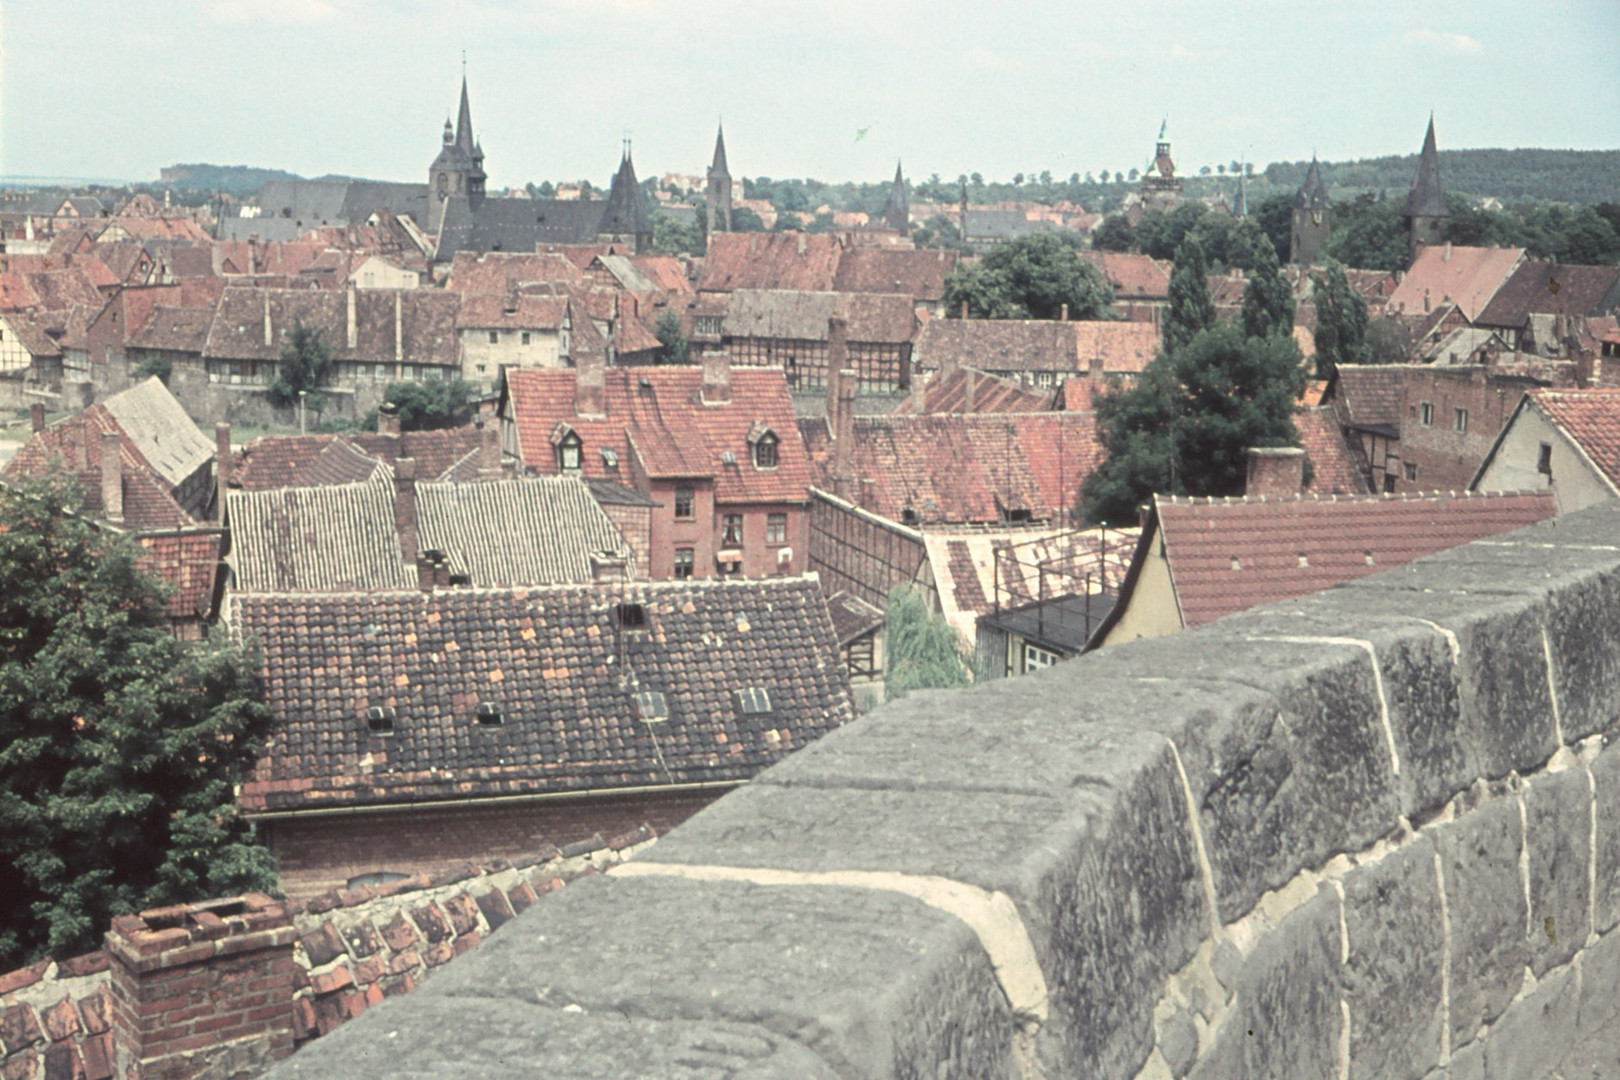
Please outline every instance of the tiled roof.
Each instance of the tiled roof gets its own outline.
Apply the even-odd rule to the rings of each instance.
[[[1054,390],[1033,390],[1014,380],[997,377],[966,367],[937,371],[927,378],[920,409],[915,393],[904,400],[894,411],[894,415],[974,412],[979,413],[1029,412],[1050,411],[1053,407]],[[969,402],[970,388],[972,397],[971,408]]]
[[[710,236],[699,291],[727,292],[744,289],[827,291],[833,289],[841,248],[836,238],[825,234],[748,232],[744,233],[722,233]]]
[[[1002,522],[1008,513],[1027,511],[1033,520],[1066,521],[1080,484],[1105,456],[1098,441],[1094,412],[1051,412],[909,416],[855,416],[851,460],[861,507],[899,522],[909,508],[923,525]],[[832,448],[824,419],[802,424],[817,472],[816,487],[833,491]]]
[[[1524,258],[1524,248],[1483,248],[1446,244],[1423,248],[1405,276],[1389,297],[1387,311],[1420,314],[1448,300],[1455,303],[1470,322],[1475,321]]]
[[[533,329],[558,330],[564,323],[569,299],[560,296],[471,294],[463,297],[457,320],[458,329],[494,330],[498,329],[519,330]]]
[[[321,473],[308,471],[317,457],[333,442],[348,442],[362,454],[390,464],[401,457],[410,457],[417,462],[417,477],[422,480],[441,479],[479,446],[485,434],[476,427],[405,432],[397,436],[374,433],[342,435],[264,436],[249,442],[238,457],[232,482],[247,490],[261,490],[320,482]],[[345,473],[345,479],[358,478]]]
[[[275,289],[236,285],[224,291],[206,342],[206,356],[236,359],[278,360],[296,324],[318,329],[333,360],[390,361],[399,355],[411,363],[459,367],[459,347],[455,328],[460,296],[438,290],[357,290],[355,296],[355,347],[348,347],[347,296],[343,290]],[[270,343],[265,342],[266,319],[270,327]]]
[[[178,401],[159,378],[153,376],[100,402],[150,467],[174,488],[208,464],[214,453],[213,443],[200,432]]]
[[[859,246],[844,250],[839,258],[832,288],[841,292],[882,293],[904,293],[919,301],[932,302],[941,300],[944,293],[944,279],[957,267],[958,252],[941,249],[917,249]]]
[[[77,304],[99,308],[104,299],[94,283],[81,265],[76,264],[62,269],[35,271],[15,271],[0,275],[0,310],[27,308],[64,311]]]
[[[1345,422],[1357,426],[1374,426],[1400,429],[1404,386],[1403,365],[1339,365],[1337,369],[1335,395],[1341,406]]]
[[[474,209],[465,196],[452,196],[447,200],[435,255],[441,261],[456,253],[470,251],[532,252],[545,244],[576,244],[593,241],[600,233],[607,204],[600,201],[579,201],[486,198]]]
[[[153,306],[144,323],[126,339],[126,345],[133,348],[202,353],[214,315],[213,307],[183,307]]]
[[[586,275],[570,259],[558,254],[527,254],[500,252],[474,252],[462,251],[455,254],[445,285],[446,289],[468,295],[481,294],[502,296],[527,284],[559,282],[583,285],[587,280]]]
[[[1556,264],[1537,260],[1523,262],[1474,320],[1481,326],[1499,328],[1523,328],[1532,314],[1561,314],[1577,317],[1608,315],[1620,302],[1620,267]]]
[[[1300,442],[1313,469],[1313,478],[1306,490],[1319,495],[1342,494],[1367,494],[1368,482],[1357,466],[1337,420],[1330,407],[1297,408],[1293,418]]]
[[[1162,300],[1168,298],[1169,284],[1169,272],[1165,265],[1145,255],[1126,253],[1087,251],[1081,254],[1102,271],[1104,278],[1119,300]]]
[[[231,561],[237,588],[252,592],[406,589],[418,585],[417,569],[404,563],[395,526],[393,485],[387,477],[361,483],[255,491],[229,491],[226,499],[232,540]]]
[[[1550,492],[1494,494],[1437,494],[1328,499],[1171,499],[1155,496],[1154,507],[1185,625],[1194,627],[1254,605],[1311,594],[1339,583],[1400,566],[1422,556],[1529,525],[1556,515],[1556,502]]]
[[[883,626],[886,620],[885,612],[871,604],[848,592],[840,591],[826,599],[837,643],[842,647]]]
[[[249,812],[742,780],[852,718],[850,692],[825,602],[813,577],[755,581],[641,583],[525,589],[314,595],[239,595],[232,601],[231,628],[239,637],[258,641],[264,651],[266,700],[276,720],[266,746],[240,797]],[[735,694],[754,687],[768,692],[770,712],[743,713]],[[662,694],[667,718],[638,717],[637,693]],[[620,627],[620,605],[639,604],[646,630],[628,631]],[[392,710],[392,735],[370,733],[368,709]],[[499,710],[500,724],[480,725],[476,712],[485,701]]]
[[[1607,389],[1573,390],[1531,389],[1528,393],[1531,404],[1539,409],[1579,447],[1612,484],[1620,486],[1620,390]]]
[[[807,291],[738,289],[733,292],[722,326],[722,335],[729,338],[766,338],[819,341],[828,339],[828,320],[836,315],[847,320],[849,342],[904,343],[912,340],[918,328],[912,298],[904,294],[847,293]]]
[[[59,333],[54,337],[50,331],[54,329],[65,332],[65,312],[49,313],[45,312],[13,311],[4,313],[3,317],[5,325],[10,328],[16,340],[35,360],[61,356],[61,348],[58,342]]]
[[[344,438],[336,438],[329,442],[306,463],[302,463],[286,487],[308,487],[360,483],[376,478],[380,472],[383,478],[392,481],[393,469],[379,458],[368,454]]]
[[[972,367],[982,371],[1050,371],[1073,372],[1084,369],[1077,362],[1075,324],[1046,320],[1002,320],[945,318],[929,320],[918,333],[915,355],[918,365],[925,368],[942,369],[954,365]]]
[[[205,618],[210,615],[223,538],[217,530],[140,534],[135,540],[145,551],[137,563],[141,568],[162,578],[174,589],[168,601],[168,614],[175,619]]]
[[[419,548],[445,553],[452,574],[465,575],[473,586],[495,586],[582,583],[592,581],[591,554],[604,553],[631,558],[623,537],[581,479],[564,477],[543,477],[474,484],[430,483],[417,485]]]
[[[1071,322],[1075,334],[1078,369],[1087,371],[1093,357],[1102,359],[1105,373],[1140,373],[1160,350],[1160,334],[1156,324],[1146,322],[1093,320]]]
[[[795,425],[792,401],[781,369],[731,368],[729,403],[706,405],[700,399],[701,371],[696,365],[665,367],[605,370],[604,416],[597,420],[575,414],[576,371],[528,369],[507,372],[507,390],[523,463],[541,474],[556,474],[559,468],[552,438],[564,422],[582,439],[585,477],[629,483],[632,454],[653,478],[714,477],[716,502],[806,502],[811,470]],[[779,438],[777,468],[760,470],[752,464],[748,435],[761,422]],[[601,451],[612,451],[620,464],[608,465]],[[725,463],[724,453],[732,454],[735,464]]]

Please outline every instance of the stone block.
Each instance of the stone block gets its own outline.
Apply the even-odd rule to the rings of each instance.
[[[1610,746],[1596,756],[1590,766],[1594,784],[1596,817],[1594,892],[1593,914],[1597,932],[1606,933],[1620,923],[1620,748]]]
[[[1350,1077],[1368,1080],[1416,1080],[1439,1063],[1441,1045],[1442,965],[1444,937],[1433,847],[1421,836],[1372,864],[1356,868],[1343,878],[1345,927],[1349,950],[1344,972],[1345,995],[1351,1014]]]
[[[960,919],[905,896],[873,889],[826,886],[762,886],[726,881],[699,882],[667,877],[595,877],[572,884],[516,921],[517,932],[501,933],[445,970],[406,1000],[477,997],[535,1003],[554,1011],[612,1012],[639,1019],[759,1024],[803,1042],[847,1077],[914,1075],[1003,1076],[1011,1072],[1014,1025],[1006,996],[977,937]],[[441,1038],[476,1041],[478,1032],[456,1033],[441,1026]]]
[[[330,920],[324,922],[315,930],[302,936],[299,941],[311,966],[318,967],[326,964],[337,958],[344,950],[344,941]]]
[[[1540,774],[1524,782],[1523,794],[1525,807],[1531,903],[1530,934],[1531,965],[1538,977],[1552,967],[1566,962],[1583,946],[1591,930],[1588,900],[1591,885],[1589,880],[1591,792],[1586,770],[1577,767],[1554,773]]]
[[[1453,1052],[1444,1075],[1444,1080],[1485,1080],[1485,1050],[1484,1043],[1480,1041],[1473,1041]]]
[[[1566,967],[1552,973],[1523,998],[1511,1005],[1491,1028],[1484,1042],[1485,1080],[1543,1080],[1556,1074],[1560,1061],[1572,1044],[1577,1027],[1580,998],[1578,982],[1573,976],[1573,968]]]
[[[1198,1043],[1197,1029],[1189,1013],[1185,1010],[1177,1008],[1156,1025],[1156,1046],[1174,1078],[1185,1077],[1197,1059]]]
[[[1458,817],[1456,821],[1429,829],[1429,837],[1441,855],[1450,928],[1451,1045],[1456,1048],[1473,1040],[1482,1025],[1494,1021],[1517,992],[1521,975],[1529,959],[1524,886],[1520,868],[1521,829],[1517,800],[1510,793],[1489,799]]]
[[[1620,935],[1609,933],[1582,952],[1578,960],[1581,970],[1580,986],[1581,990],[1578,1029],[1582,1038],[1589,1038],[1606,1031],[1612,1031],[1616,1016],[1620,1014]]]

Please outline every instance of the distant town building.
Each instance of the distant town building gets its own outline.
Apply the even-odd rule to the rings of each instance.
[[[1144,211],[1169,212],[1182,204],[1183,179],[1175,175],[1175,167],[1171,154],[1171,145],[1168,135],[1168,123],[1167,118],[1162,124],[1155,147],[1154,159],[1142,176],[1140,194]]]
[[[1331,203],[1326,186],[1322,179],[1318,159],[1314,155],[1306,177],[1294,199],[1291,228],[1290,263],[1307,266],[1316,262],[1332,231],[1332,216]]]
[[[1416,262],[1422,248],[1443,242],[1444,229],[1450,217],[1440,180],[1433,116],[1431,114],[1416,173],[1403,210],[1403,217],[1408,228],[1410,247],[1410,262]]]
[[[705,199],[707,233],[730,232],[732,228],[732,212],[733,182],[729,171],[722,127],[717,127],[717,135],[713,159],[707,173]]]

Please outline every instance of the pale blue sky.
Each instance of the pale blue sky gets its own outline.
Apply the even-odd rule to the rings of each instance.
[[[1129,169],[1147,162],[1161,117],[1167,115],[1181,168],[1234,160],[1339,159],[1416,151],[1432,108],[1441,147],[1620,148],[1620,3],[1615,0],[1146,0],[1137,3],[796,0],[779,4],[710,0],[0,0],[0,173],[155,179],[161,165],[190,160],[403,180],[422,180],[457,94],[462,50],[467,52],[473,114],[493,188],[539,178],[607,180],[629,133],[640,175],[702,171],[723,114],[733,174],[879,180],[891,175],[897,155],[911,177]]]

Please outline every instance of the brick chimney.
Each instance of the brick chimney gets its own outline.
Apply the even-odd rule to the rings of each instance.
[[[590,552],[589,561],[593,582],[602,583],[628,581],[627,561],[622,555],[609,551]]]
[[[701,362],[701,400],[704,405],[719,405],[728,404],[731,399],[731,376],[729,355],[722,351],[703,354]]]
[[[377,433],[384,435],[399,436],[401,432],[401,423],[397,404],[390,402],[385,402],[378,407],[377,416]]]
[[[215,426],[216,443],[215,462],[216,494],[217,503],[216,517],[220,522],[224,522],[227,502],[227,490],[233,478],[232,473],[231,427],[228,423],[218,422]]]
[[[102,506],[105,518],[115,523],[122,523],[124,519],[122,461],[120,436],[115,432],[102,432],[101,437],[100,457]]]
[[[963,413],[969,413],[975,412],[978,372],[971,368],[965,368],[964,373],[965,379]]]
[[[480,479],[488,480],[497,479],[502,475],[502,456],[498,420],[481,417],[475,422],[480,431],[478,470]]]
[[[1247,460],[1245,496],[1279,498],[1299,496],[1303,487],[1304,477],[1305,451],[1295,447],[1251,447],[1246,450]]]
[[[1088,377],[1099,385],[1105,376],[1104,359],[1101,355],[1094,355],[1088,358]]]
[[[409,457],[401,457],[394,460],[395,488],[394,513],[402,559],[409,567],[417,564],[418,555],[416,492],[416,461]]]
[[[836,426],[833,430],[835,440],[833,465],[834,493],[839,497],[853,502],[857,500],[852,459],[854,418],[854,402],[857,374],[854,370],[846,368],[838,371]]]
[[[346,348],[352,351],[357,348],[358,338],[357,309],[357,286],[351,279],[345,286],[346,302]]]
[[[602,357],[595,355],[584,355],[579,357],[575,373],[575,416],[599,418],[605,416],[605,364]]]
[[[273,347],[274,342],[269,291],[265,290],[261,292],[263,305],[263,343],[266,348]]]
[[[45,427],[45,410],[43,404],[36,402],[30,405],[31,430],[35,433],[43,431]]]
[[[286,905],[258,893],[238,897],[157,909],[114,918],[104,943],[111,962],[112,1028],[117,1076],[181,1080],[255,1075],[292,1053],[294,1046],[294,995],[302,972],[292,955],[296,932]]]

